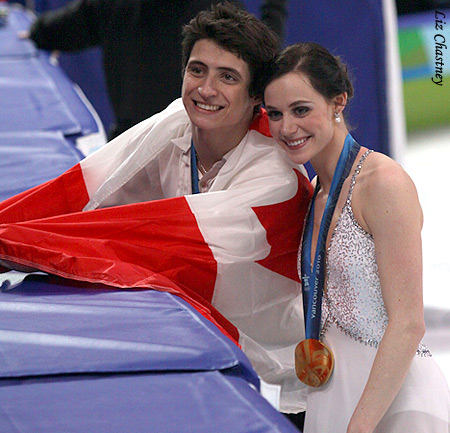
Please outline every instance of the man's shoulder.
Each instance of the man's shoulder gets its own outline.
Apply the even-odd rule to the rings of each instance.
[[[254,130],[250,130],[246,136],[227,161],[227,163],[221,171],[221,175],[228,176],[238,183],[244,180],[247,182],[257,182],[270,178],[274,185],[282,184],[287,185],[292,183],[297,184],[297,178],[296,172],[305,175],[306,171],[304,167],[293,163],[289,158],[284,150],[277,144],[273,138],[264,135]]]
[[[170,104],[166,109],[142,121],[130,129],[133,139],[150,139],[154,140],[161,136],[165,136],[165,139],[178,138],[191,130],[191,124],[181,99],[177,99]]]
[[[267,164],[268,168],[275,169],[276,167],[292,169],[290,168],[301,167],[298,165],[291,161],[284,149],[282,149],[274,139],[255,130],[250,130],[248,134],[243,153],[248,154],[248,157],[252,158],[257,161],[261,161],[262,163]]]

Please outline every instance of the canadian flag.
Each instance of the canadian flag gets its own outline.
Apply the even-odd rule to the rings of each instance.
[[[140,171],[157,158],[173,138],[184,135],[189,121],[180,101],[176,101],[163,112],[138,125],[103,147],[57,178],[15,196],[0,203],[0,258],[67,278],[122,288],[150,288],[172,292],[185,299],[244,349],[260,375],[257,364],[270,375],[280,349],[296,344],[303,336],[304,330],[297,265],[297,252],[312,189],[304,169],[291,163],[282,150],[268,136],[267,120],[264,115],[257,118],[252,128],[221,169],[210,192],[107,207],[102,207]]]

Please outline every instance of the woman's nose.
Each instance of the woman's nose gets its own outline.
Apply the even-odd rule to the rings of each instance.
[[[295,122],[289,115],[284,115],[281,121],[281,132],[285,135],[289,135],[295,133],[297,129],[297,126]]]

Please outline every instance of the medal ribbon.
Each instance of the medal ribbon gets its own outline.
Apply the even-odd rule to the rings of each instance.
[[[197,194],[200,192],[199,187],[199,181],[197,163],[196,153],[193,142],[191,139],[191,176],[192,190],[192,194]]]
[[[348,176],[361,146],[357,143],[349,133],[345,140],[332,181],[330,191],[322,218],[320,226],[313,267],[311,269],[311,251],[314,216],[314,209],[315,199],[320,187],[320,179],[317,180],[317,185],[312,200],[309,213],[306,221],[301,253],[301,266],[302,282],[303,302],[305,322],[305,338],[319,339],[322,299],[325,277],[325,264],[326,242],[328,233],[332,218],[343,183]]]

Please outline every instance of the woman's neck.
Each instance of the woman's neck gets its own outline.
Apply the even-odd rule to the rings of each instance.
[[[347,129],[340,129],[333,135],[333,137],[329,144],[323,148],[321,152],[312,158],[310,162],[319,179],[320,179],[321,191],[327,196],[330,190],[333,178],[343,146],[344,148],[345,139],[348,133]]]

